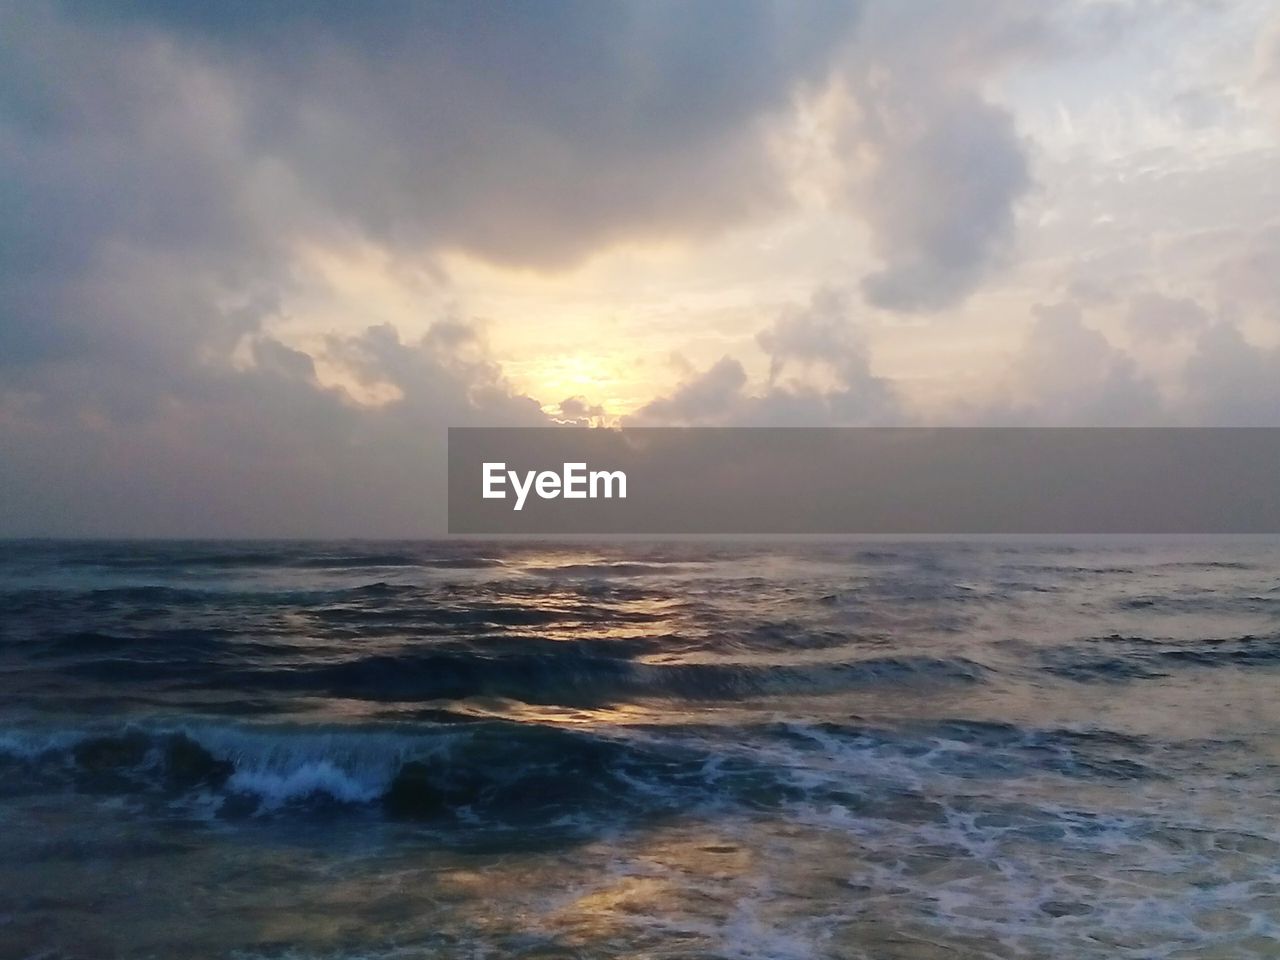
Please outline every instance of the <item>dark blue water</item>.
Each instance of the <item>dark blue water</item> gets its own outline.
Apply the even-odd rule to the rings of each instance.
[[[494,543],[0,543],[0,957],[365,958],[434,957],[870,958],[995,957],[1278,957],[1280,944],[1280,545],[1258,541],[1220,542],[515,545]]]

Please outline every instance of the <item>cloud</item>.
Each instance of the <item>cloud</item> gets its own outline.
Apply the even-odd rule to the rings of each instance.
[[[803,368],[815,366],[834,365],[861,375],[865,367],[865,347],[850,319],[847,298],[843,293],[832,288],[824,288],[815,292],[807,305],[786,310],[771,326],[757,333],[756,342],[771,358],[769,378],[771,384],[778,381],[789,363],[797,363]]]
[[[761,405],[788,408],[794,421],[799,411],[797,401],[806,397],[823,421],[839,423],[872,423],[900,418],[899,398],[889,381],[872,373],[868,348],[846,294],[830,287],[817,290],[806,305],[785,312],[769,327],[757,334],[757,343],[770,357],[770,392],[761,399]],[[799,375],[788,383],[783,383],[783,374],[791,368]],[[826,390],[812,386],[826,383]]]
[[[649,426],[687,426],[716,424],[733,417],[743,401],[743,389],[747,383],[747,375],[741,363],[732,357],[724,356],[707,370],[697,373],[682,384],[670,396],[655,398],[626,420],[626,425]]]
[[[1280,349],[1261,347],[1248,342],[1237,327],[1221,320],[1205,330],[1198,338],[1196,351],[1187,364],[1184,375],[1183,417],[1190,422],[1216,426],[1275,426],[1280,423]]]
[[[1280,17],[1277,17],[1259,34],[1255,51],[1255,81],[1265,94],[1271,95],[1280,90]]]
[[[1069,302],[1036,308],[1034,321],[1015,366],[1022,387],[1032,395],[1030,423],[1037,425],[1075,424],[1100,426],[1150,424],[1157,420],[1161,401],[1156,387],[1140,373],[1132,356],[1110,343],[1102,333],[1085,325],[1078,307]]]
[[[935,311],[962,301],[1004,255],[1013,232],[1015,202],[1031,184],[1027,163],[1017,142],[1009,115],[967,93],[950,93],[925,106],[925,115],[903,116],[902,106],[884,107],[875,124],[881,129],[868,137],[876,152],[873,169],[859,188],[858,208],[872,231],[874,245],[886,265],[863,280],[863,292],[872,305],[901,312]]]
[[[541,426],[549,424],[535,401],[512,390],[473,329],[451,319],[433,325],[422,338],[405,343],[392,327],[380,326],[331,342],[325,359],[359,381],[387,386],[395,396],[377,407],[356,403],[344,389],[319,383],[313,358],[269,337],[257,336],[251,346],[253,364],[241,370],[221,366],[189,371],[183,381],[166,388],[148,384],[145,404],[129,407],[102,401],[120,389],[114,370],[98,381],[85,381],[81,365],[48,370],[40,392],[0,392],[0,530],[17,535],[293,536],[415,536],[439,532],[445,524],[445,434],[448,426],[483,425]]]
[[[866,223],[883,266],[863,279],[863,293],[872,305],[903,312],[934,311],[961,302],[1005,256],[1013,235],[1016,203],[1032,185],[1029,164],[1010,112],[986,99],[983,82],[1012,61],[1044,48],[1048,27],[1041,14],[1023,5],[950,3],[882,4],[870,6],[855,58],[847,69],[851,105],[842,134],[842,149],[857,158],[847,200]]]
[[[1210,321],[1209,312],[1196,301],[1184,297],[1174,298],[1155,291],[1147,291],[1135,295],[1130,300],[1126,323],[1130,332],[1139,339],[1156,341],[1190,334],[1204,328]]]
[[[558,405],[559,416],[555,420],[565,425],[586,427],[604,425],[608,420],[608,414],[603,405],[590,403],[585,397],[574,395],[561,400]]]
[[[1003,393],[991,403],[957,406],[952,422],[957,425],[1067,426],[1199,426],[1222,427],[1273,426],[1280,423],[1280,349],[1250,341],[1234,321],[1196,301],[1150,291],[1131,297],[1123,319],[1135,339],[1128,349],[1113,344],[1100,330],[1086,324],[1082,304],[1072,299],[1037,307],[1023,342],[1009,360]],[[1160,379],[1141,370],[1139,353],[1164,350],[1173,341],[1180,343],[1179,363]]]
[[[383,243],[413,249],[460,249],[497,262],[538,267],[563,267],[618,239],[697,235],[776,207],[787,198],[764,132],[768,119],[788,110],[797,85],[821,80],[856,18],[857,4],[833,2],[594,3],[587,0],[528,6],[390,3],[354,11],[340,3],[290,4],[273,11],[163,4],[81,4],[70,7],[73,30],[97,30],[128,58],[156,44],[171,46],[222,84],[240,127],[233,142],[245,165],[274,161],[283,165],[302,200]]]
[[[672,394],[650,402],[625,422],[629,425],[698,425],[779,426],[860,425],[901,422],[904,416],[894,385],[872,373],[866,344],[851,316],[847,294],[827,287],[816,291],[807,304],[786,310],[757,336],[757,343],[770,358],[769,379],[761,392],[750,391],[746,372],[739,360],[726,356],[705,371],[692,375]]]
[[[1274,320],[1280,316],[1280,225],[1272,225],[1251,235],[1240,249],[1223,258],[1216,273],[1217,294],[1224,308],[1249,312],[1255,311],[1268,320]]]
[[[1024,337],[1007,362],[1005,382],[999,385],[995,398],[984,403],[956,405],[949,423],[959,426],[1151,426],[1172,425],[1158,384],[1142,373],[1132,354],[1110,342],[1103,333],[1085,323],[1081,304],[1068,300],[1036,307]]]

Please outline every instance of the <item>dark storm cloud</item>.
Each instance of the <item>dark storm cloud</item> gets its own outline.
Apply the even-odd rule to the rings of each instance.
[[[293,173],[280,158],[252,150],[243,100],[230,77],[189,54],[171,37],[133,31],[94,29],[74,16],[81,8],[35,3],[0,5],[0,203],[7,215],[0,229],[0,286],[6,301],[0,328],[0,385],[19,381],[47,392],[67,386],[69,364],[118,368],[116,389],[134,391],[151,382],[157,397],[189,375],[192,366],[221,358],[272,314],[291,286],[290,248],[299,235],[335,228],[332,216],[304,202]]]
[[[785,196],[760,125],[787,107],[799,84],[821,80],[856,17],[850,3],[646,3],[278,5],[83,2],[7,4],[0,12],[0,208],[6,212],[0,269],[9,314],[0,333],[0,354],[10,363],[119,347],[122,354],[160,337],[180,349],[223,328],[230,338],[243,332],[243,315],[227,315],[227,302],[288,283],[287,248],[297,237],[353,232],[417,255],[452,247],[521,266],[563,266],[621,237],[697,234],[776,206]],[[134,304],[134,287],[172,276],[190,287],[190,303]]]
[[[388,243],[464,249],[494,260],[524,265],[563,266],[619,236],[697,234],[778,204],[785,196],[759,128],[765,118],[788,107],[798,83],[822,80],[855,18],[851,3],[683,2],[628,3],[569,0],[556,3],[490,3],[288,4],[261,9],[234,4],[77,4],[69,7],[81,27],[95,26],[122,44],[162,38],[225,78],[244,112],[243,148],[253,156],[283,159],[308,200]]]

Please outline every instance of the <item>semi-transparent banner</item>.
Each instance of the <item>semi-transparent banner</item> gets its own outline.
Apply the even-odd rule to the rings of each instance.
[[[451,428],[449,432],[449,529],[454,534],[913,534],[1280,533],[1280,428],[809,428],[643,428],[614,430],[567,428]]]

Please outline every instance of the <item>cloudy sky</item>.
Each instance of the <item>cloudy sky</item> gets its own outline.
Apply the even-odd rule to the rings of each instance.
[[[0,535],[418,535],[442,530],[445,430],[449,425],[551,424],[1280,425],[1280,14],[1269,0],[1084,0],[1053,4],[991,0],[710,0],[309,3],[0,2]]]

